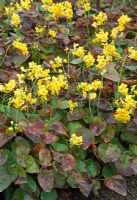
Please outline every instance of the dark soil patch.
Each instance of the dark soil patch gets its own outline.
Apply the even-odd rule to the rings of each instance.
[[[80,192],[80,191],[75,189],[71,190],[73,189],[65,190],[60,190],[59,192],[59,196],[58,200],[137,200],[137,177],[134,176],[129,179],[128,180],[128,195],[125,197],[114,192],[113,191],[106,188],[102,188],[100,191],[100,197],[98,198],[94,197],[92,193],[88,198],[83,197],[83,196]]]

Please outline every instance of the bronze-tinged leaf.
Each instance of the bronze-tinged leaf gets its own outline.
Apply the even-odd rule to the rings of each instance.
[[[53,160],[57,161],[57,162],[61,163],[61,160],[63,156],[63,153],[60,153],[52,150]]]
[[[113,176],[105,180],[105,186],[114,191],[124,196],[128,195],[127,194],[127,184],[124,178],[120,175],[116,175],[114,176]]]
[[[42,189],[46,192],[51,192],[52,189],[54,184],[54,174],[52,170],[48,170],[44,168],[41,168],[38,174],[38,181]]]
[[[83,109],[74,109],[73,113],[69,112],[67,115],[68,122],[69,121],[73,121],[82,119],[87,116],[87,112]]]
[[[51,153],[49,149],[47,148],[42,148],[41,150],[40,148],[39,155],[39,161],[41,165],[41,166],[46,167],[51,163]]]
[[[112,63],[107,66],[107,71],[104,75],[105,78],[111,80],[115,82],[118,82],[120,79],[119,73],[116,71],[114,63]]]
[[[5,128],[0,128],[0,147],[2,147],[10,140],[15,136],[15,133],[8,133]]]
[[[69,154],[70,153],[66,153],[64,154],[63,155],[61,161],[63,170],[65,171],[69,171],[70,170],[75,169],[76,165],[76,161],[73,155]]]
[[[62,135],[67,136],[68,136],[68,131],[64,124],[62,122],[56,121],[58,122],[53,123],[50,127],[51,130],[56,132]]]
[[[115,125],[111,124],[108,124],[105,130],[101,135],[101,137],[105,143],[111,142],[114,137],[116,132],[114,131],[116,130]]]
[[[10,71],[4,70],[0,70],[0,81],[5,82],[7,82],[12,79],[16,79],[16,74],[15,76],[16,72],[14,71],[12,71],[12,74]]]
[[[75,180],[76,184],[77,183],[80,190],[85,197],[88,197],[91,191],[92,187],[91,180],[90,181],[86,174],[83,174],[83,175],[76,171],[77,170],[72,170],[70,173],[71,178]]]
[[[95,140],[94,136],[91,131],[90,129],[84,128],[78,128],[76,131],[76,133],[78,136],[82,136],[83,138],[83,142],[82,147],[85,151],[86,150],[93,144],[95,144]]]
[[[51,133],[48,132],[47,131],[43,137],[43,142],[46,144],[52,144],[59,140],[59,138],[55,135]]]
[[[32,150],[32,152],[34,155],[38,154],[40,150],[44,148],[44,144],[42,143],[38,143],[40,144],[36,144]]]
[[[91,123],[90,126],[90,128],[92,135],[97,136],[101,135],[101,133],[103,133],[105,131],[106,127],[106,121],[102,119],[99,119],[95,117]]]

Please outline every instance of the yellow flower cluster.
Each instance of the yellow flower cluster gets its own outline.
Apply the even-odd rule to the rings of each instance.
[[[108,32],[104,32],[104,30],[102,29],[99,31],[100,32],[95,34],[95,39],[93,39],[93,42],[98,43],[106,43],[108,40]]]
[[[3,92],[9,93],[14,91],[14,90],[16,86],[17,85],[15,80],[11,79],[9,82],[4,84],[5,85],[0,84],[0,91]]]
[[[79,45],[75,43],[74,42],[73,47],[72,54],[80,58],[83,58],[85,54],[84,49],[84,47],[78,47]]]
[[[79,83],[77,87],[79,91],[80,90],[82,93],[82,95],[85,99],[87,96],[91,99],[97,98],[96,97],[96,93],[92,91],[96,91],[99,90],[103,88],[103,83],[99,80],[94,80],[94,81],[90,83],[84,82]]]
[[[26,71],[26,75],[28,79],[32,81],[35,80],[42,78],[46,78],[49,77],[50,70],[48,69],[43,70],[42,66],[40,65],[38,65],[34,62],[29,62],[29,65],[27,70],[24,71]],[[24,70],[23,67],[22,70]]]
[[[21,21],[20,17],[17,13],[13,13],[11,19],[11,24],[15,26],[16,27],[18,27],[20,25]]]
[[[17,10],[22,11],[23,9],[28,11],[29,9],[30,11],[31,5],[32,0],[20,0],[20,3],[16,3],[15,5],[17,9]]]
[[[35,27],[36,34],[37,33],[43,33],[45,29],[46,28],[40,27]]]
[[[68,87],[68,85],[67,80],[65,76],[61,74],[61,75],[49,77],[48,79],[39,79],[38,82],[38,95],[42,101],[47,101],[47,97],[50,95],[59,95],[60,90],[63,89],[67,89]]]
[[[83,58],[83,62],[84,61],[87,67],[92,67],[94,65],[95,61],[95,60],[92,54],[90,53],[92,52],[88,52],[87,55],[86,54]]]
[[[132,59],[136,60],[137,62],[137,50],[134,49],[134,47],[129,47],[128,50],[129,54],[130,52],[129,58]]]
[[[83,137],[81,136],[77,136],[76,134],[72,134],[70,140],[69,140],[71,145],[81,146],[83,143]]]
[[[20,89],[16,89],[14,92],[14,97],[10,99],[9,104],[12,105],[17,108],[22,110],[26,110],[27,106],[27,104],[31,104],[32,105],[36,103],[37,101],[37,99],[32,97],[32,93],[27,90],[29,89],[25,88],[18,88]]]
[[[76,102],[71,101],[73,100],[69,100],[68,103],[69,107],[71,112],[73,112],[73,111],[77,106],[78,108],[78,103]]]
[[[19,49],[23,55],[28,55],[29,53],[28,49],[27,44],[17,41],[19,40],[14,40],[12,44],[15,48]]]
[[[107,16],[106,13],[100,12],[99,13],[97,16],[93,16],[94,21],[95,20],[92,25],[92,26],[96,28],[97,27],[103,24],[105,24],[103,23],[107,20]]]
[[[42,7],[48,11],[54,19],[58,19],[60,17],[64,17],[68,19],[72,19],[73,15],[73,13],[72,6],[70,2],[66,1],[59,3],[48,3],[48,1],[44,2],[44,3]]]
[[[55,57],[53,62],[51,59],[50,63],[53,70],[55,71],[62,66],[63,66],[63,59],[61,57],[57,56],[56,59]]]
[[[119,53],[117,51],[115,46],[113,42],[109,44],[108,43],[104,44],[103,53],[105,56],[112,56],[118,58],[120,58],[121,57]]]
[[[78,7],[81,7],[85,9],[85,11],[89,11],[91,8],[91,6],[89,0],[78,0],[78,5],[77,3]]]
[[[57,32],[51,29],[49,29],[48,33],[50,37],[55,38],[57,34]]]
[[[7,7],[5,7],[5,11],[7,15],[13,14],[16,8],[15,7],[13,3],[9,3],[11,4]]]
[[[126,26],[131,20],[131,18],[130,18],[126,15],[122,15],[118,20],[118,26],[112,29],[111,33],[111,37],[114,39],[117,37],[118,33],[119,32],[120,32],[124,31]]]
[[[88,52],[86,55],[84,48],[85,47],[79,47],[79,44],[74,43],[73,45],[72,54],[82,59],[82,60],[85,64],[87,67],[92,67],[94,65],[95,61],[95,60],[91,52]]]
[[[111,56],[98,55],[97,58],[97,63],[96,67],[100,69],[101,68],[106,67],[110,62],[111,64],[112,58]]]
[[[120,122],[125,123],[129,122],[132,114],[133,114],[134,110],[136,106],[137,101],[135,99],[136,96],[135,96],[137,89],[136,91],[136,86],[132,86],[131,88],[131,92],[134,94],[130,94],[130,92],[126,84],[122,83],[122,85],[121,83],[119,87],[118,85],[118,92],[123,96],[116,100],[117,107],[118,106],[119,106],[116,111],[114,115],[115,119]]]

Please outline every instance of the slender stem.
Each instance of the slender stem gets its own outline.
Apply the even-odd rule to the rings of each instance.
[[[99,115],[99,107],[101,94],[102,88],[99,90],[98,102],[97,105],[97,115]],[[101,81],[103,85],[103,80],[104,76],[102,74]]]

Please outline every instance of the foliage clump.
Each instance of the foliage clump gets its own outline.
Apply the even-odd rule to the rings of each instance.
[[[107,13],[93,9],[90,1],[86,0],[54,2],[53,0],[43,0],[39,1],[31,0],[21,0],[5,4],[4,12],[1,13],[2,22],[0,32],[1,35],[0,60],[1,69],[0,74],[0,91],[1,95],[0,108],[0,159],[0,192],[5,191],[5,195],[10,191],[10,199],[24,199],[27,194],[29,199],[57,199],[57,195],[56,188],[79,188],[83,195],[87,197],[93,191],[94,195],[99,195],[99,190],[102,184],[126,197],[127,192],[127,188],[124,176],[130,176],[137,173],[137,139],[136,135],[137,127],[137,89],[136,74],[137,51],[135,45],[135,32],[133,28],[131,32],[128,28],[135,20],[125,14],[117,16],[116,14],[109,12]]]

